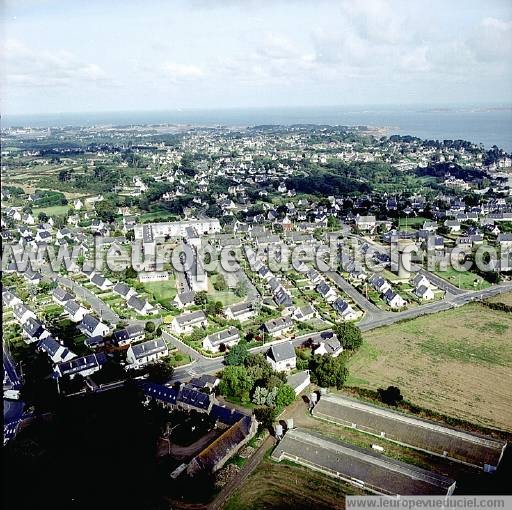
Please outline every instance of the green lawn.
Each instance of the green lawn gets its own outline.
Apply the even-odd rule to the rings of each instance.
[[[153,301],[168,301],[173,300],[177,293],[176,286],[175,278],[169,277],[169,279],[165,281],[151,282],[146,282],[143,284],[146,292],[151,296],[153,296]]]
[[[435,274],[446,280],[459,288],[464,289],[478,290],[488,288],[491,284],[481,277],[469,271],[460,272],[449,266],[445,271],[434,271]]]
[[[66,215],[69,209],[70,205],[58,205],[54,206],[40,207],[33,209],[33,214],[35,218],[40,212],[44,212],[49,216],[61,216]]]
[[[422,217],[423,216],[419,216],[417,217],[401,217],[399,220],[399,227],[405,230],[415,228],[421,228],[421,227],[425,221],[429,221],[428,218]]]

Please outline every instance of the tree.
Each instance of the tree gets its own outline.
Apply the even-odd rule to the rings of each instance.
[[[272,407],[276,404],[276,400],[278,393],[278,388],[276,387],[269,389],[258,385],[255,389],[252,402],[258,405],[264,405]]]
[[[272,427],[274,421],[277,416],[277,411],[275,407],[262,406],[264,407],[259,407],[255,409],[255,416],[261,427],[268,428]]]
[[[352,350],[356,350],[361,346],[362,342],[362,337],[361,330],[357,326],[353,324],[348,322],[344,322],[336,325],[333,329],[341,343],[344,348]]]
[[[319,385],[323,387],[335,387],[340,390],[348,376],[348,371],[345,366],[343,359],[340,357],[332,357],[327,354],[320,356],[313,356],[310,362],[310,367],[313,378],[317,383]]]
[[[340,227],[340,223],[339,219],[334,216],[329,216],[327,220],[327,224],[328,228],[335,229],[341,228]]]
[[[399,402],[403,400],[403,397],[399,388],[395,386],[390,386],[386,389],[380,388],[377,390],[380,398],[385,404],[396,406]]]
[[[41,211],[38,215],[38,220],[43,223],[47,222],[49,219],[48,215],[45,212]]]
[[[170,365],[166,363],[160,362],[149,364],[147,368],[148,380],[159,384],[163,384],[168,382],[172,377],[174,373],[174,368]]]
[[[114,201],[105,199],[100,202],[97,202],[95,206],[95,210],[98,217],[100,219],[104,222],[110,223],[113,222],[117,213],[117,209]]]
[[[225,279],[223,275],[218,273],[217,278],[213,286],[214,286],[215,290],[220,291],[225,291],[227,288],[227,284]]]
[[[223,307],[221,302],[220,301],[216,301],[216,302],[211,301],[210,303],[209,301],[206,307],[206,311],[208,315],[215,316],[222,314],[223,311]]]
[[[151,333],[155,332],[156,327],[154,323],[155,322],[149,321],[145,323],[145,331],[149,333]]]
[[[245,361],[248,356],[247,342],[242,340],[237,344],[233,346],[225,357],[225,361],[226,365],[243,365]]]
[[[194,299],[194,303],[199,306],[205,306],[208,301],[208,295],[206,291],[200,291],[195,294]]]
[[[292,387],[287,384],[283,384],[283,385],[279,387],[277,393],[275,401],[277,407],[281,409],[289,405],[294,401],[296,397],[295,392]]]
[[[247,294],[247,286],[245,282],[241,280],[239,280],[234,290],[235,295],[238,297],[245,297]]]
[[[244,400],[248,400],[249,392],[253,385],[253,381],[244,366],[228,366],[223,370],[221,382],[219,385],[219,392],[225,396],[238,397]]]

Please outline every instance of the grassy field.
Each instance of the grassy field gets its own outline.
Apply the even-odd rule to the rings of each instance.
[[[493,303],[502,303],[507,305],[512,306],[512,292],[508,293],[505,293],[488,299],[487,301]]]
[[[365,494],[361,491],[343,482],[301,466],[284,461],[276,463],[266,457],[254,472],[247,479],[226,504],[223,510],[253,510],[273,508],[286,509],[345,509],[345,494]]]
[[[421,216],[417,216],[419,217],[401,217],[399,220],[399,224],[400,228],[404,230],[408,230],[414,228],[421,228],[424,222],[428,220],[429,219]]]
[[[146,282],[143,284],[146,291],[149,295],[153,296],[155,301],[165,301],[174,299],[177,293],[175,279],[170,277],[168,280],[164,281],[150,282]]]
[[[512,432],[512,315],[505,312],[492,310],[477,303],[473,303],[460,308],[418,318],[366,333],[363,347],[349,360],[350,378],[347,384],[374,389],[391,385],[399,386],[405,399],[423,407],[485,426],[496,427]]]
[[[49,216],[64,216],[68,212],[70,205],[55,205],[57,206],[39,207],[33,209],[33,214],[35,218],[40,212],[44,212]]]
[[[478,275],[469,271],[460,272],[451,267],[447,267],[446,270],[440,271],[434,271],[435,274],[461,289],[478,290],[484,289],[490,287],[491,284]]]

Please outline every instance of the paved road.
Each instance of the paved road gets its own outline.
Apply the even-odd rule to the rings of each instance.
[[[400,312],[388,312],[385,316],[362,322],[359,326],[362,331],[367,331],[381,326],[390,325],[400,321],[438,312],[461,306],[470,302],[484,299],[506,292],[512,291],[512,283],[507,283],[494,286],[484,290],[467,292],[454,296],[450,296],[440,301],[425,304]]]
[[[334,271],[329,271],[324,273],[343,291],[354,300],[359,307],[369,315],[373,315],[378,316],[385,312],[379,308],[371,302],[357,290],[338,273]]]
[[[95,294],[88,289],[70,279],[52,271],[47,266],[41,268],[42,273],[56,281],[61,285],[70,289],[83,300],[89,304],[102,320],[106,321],[114,325],[118,323],[121,319],[112,309]]]
[[[430,281],[436,286],[442,290],[444,290],[449,293],[455,295],[460,295],[468,292],[459,288],[442,278],[433,273],[428,271],[424,269],[420,269],[419,274],[423,274]]]

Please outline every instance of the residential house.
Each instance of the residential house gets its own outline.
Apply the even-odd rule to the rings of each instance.
[[[194,302],[196,293],[193,291],[186,291],[180,293],[176,295],[172,302],[173,305],[180,309],[184,309],[190,306],[194,305],[195,301]]]
[[[354,320],[358,317],[358,313],[345,301],[341,298],[337,298],[332,304],[333,309],[341,316],[343,320]]]
[[[92,283],[101,290],[105,291],[106,290],[112,289],[113,285],[113,283],[109,280],[103,276],[97,273],[93,273],[92,277],[90,279],[91,283]]]
[[[186,313],[175,317],[171,323],[171,330],[178,334],[191,333],[195,328],[207,326],[207,318],[203,311],[196,311],[194,312]]]
[[[161,337],[157,339],[151,340],[142,343],[131,345],[128,349],[126,357],[128,368],[137,368],[158,360],[159,359],[168,355],[168,349],[166,343]]]
[[[414,292],[420,299],[425,300],[431,300],[435,298],[434,293],[431,287],[423,285],[419,285],[419,286],[415,288]]]
[[[336,291],[325,282],[322,282],[317,285],[316,290],[326,301],[330,303],[335,301],[338,297]]]
[[[31,343],[36,342],[50,336],[49,331],[45,327],[43,323],[36,319],[29,317],[27,321],[22,325],[22,335],[25,339],[25,343]]]
[[[292,370],[296,368],[296,357],[294,348],[291,342],[288,341],[272,345],[266,354],[266,360],[271,366],[273,370],[280,372]]]
[[[406,305],[406,301],[397,293],[390,288],[383,295],[383,297],[387,303],[391,308],[398,309],[403,307]]]
[[[55,365],[53,374],[55,379],[64,376],[68,376],[71,380],[78,375],[85,377],[89,376],[101,369],[103,365],[107,363],[108,359],[105,353],[94,353],[81,357],[77,357],[67,361],[60,362]]]
[[[69,316],[72,321],[76,323],[81,322],[86,314],[88,313],[88,310],[82,306],[74,300],[70,299],[64,305],[64,310]]]
[[[218,352],[232,346],[237,344],[240,340],[240,335],[239,330],[235,327],[231,327],[229,328],[209,335],[203,340],[202,344],[203,348],[211,352]]]
[[[273,319],[268,321],[264,323],[261,327],[263,334],[267,334],[274,338],[279,336],[283,336],[291,331],[293,327],[293,321],[288,317],[280,317],[282,318]]]
[[[83,318],[80,324],[79,329],[85,334],[90,337],[99,336],[106,336],[110,332],[110,328],[106,325],[90,314],[86,314]]]
[[[312,305],[309,304],[305,306],[300,308],[297,308],[294,312],[292,316],[295,320],[300,321],[304,321],[312,319],[316,317],[317,313],[315,309]]]
[[[127,285],[127,284],[120,282],[119,282],[114,285],[112,291],[124,298],[125,300],[129,300],[132,296],[136,295],[136,291],[132,288]]]
[[[30,318],[36,319],[36,315],[21,302],[12,306],[14,316],[18,323],[22,325]]]
[[[145,333],[144,329],[142,325],[127,325],[124,329],[116,330],[112,335],[112,341],[115,345],[119,347],[123,347],[142,340],[145,338]]]
[[[149,315],[156,314],[157,312],[156,308],[147,301],[140,298],[137,296],[133,295],[128,299],[127,304],[128,306],[137,311],[138,314],[143,315]]]
[[[69,292],[61,287],[58,287],[53,290],[52,294],[52,298],[57,305],[63,306],[70,300],[74,298],[74,295]]]
[[[61,344],[52,336],[48,336],[40,341],[37,346],[40,351],[45,352],[49,356],[53,363],[58,363],[71,360],[77,356],[66,347]]]
[[[252,302],[244,302],[228,306],[225,310],[225,314],[228,319],[233,320],[239,320],[240,322],[244,322],[256,315],[256,310]]]

